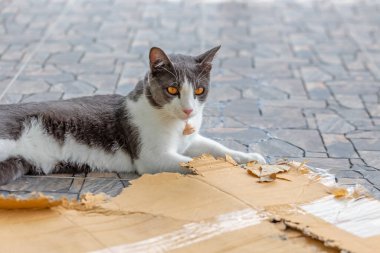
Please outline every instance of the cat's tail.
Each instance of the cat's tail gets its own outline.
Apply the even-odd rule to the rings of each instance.
[[[0,185],[3,185],[8,183],[24,175],[30,171],[33,166],[29,162],[22,158],[18,157],[12,157],[0,162]]]

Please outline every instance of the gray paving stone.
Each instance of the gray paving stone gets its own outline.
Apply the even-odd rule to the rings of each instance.
[[[264,100],[264,99],[260,101],[263,106],[267,106],[266,105],[270,106],[287,107],[292,108],[290,107],[299,108],[325,108],[326,106],[326,102],[324,101],[316,101],[304,99],[298,99],[278,100]]]
[[[17,81],[9,88],[8,92],[10,93],[29,94],[35,93],[46,92],[50,87],[46,82],[40,81]]]
[[[68,191],[73,180],[72,178],[62,178],[35,176],[36,177],[26,176],[21,178],[6,185],[0,186],[0,190],[13,191],[41,192],[43,191],[58,192],[66,192]]]
[[[339,102],[341,105],[350,108],[359,109],[364,108],[364,106],[362,102],[360,97],[356,95],[336,95],[335,97]]]
[[[323,138],[323,140],[327,149],[327,151],[330,157],[343,158],[354,158],[358,157],[351,143],[346,139],[344,135],[336,134],[322,134]]]
[[[25,103],[30,102],[39,102],[50,101],[59,100],[62,96],[63,94],[59,92],[45,92],[43,93],[37,93],[25,96],[23,98],[21,102]]]
[[[380,151],[359,151],[359,154],[362,159],[366,162],[366,164],[375,168],[380,168]]]
[[[305,160],[307,160],[307,165],[318,168],[326,169],[326,171],[333,170],[339,171],[340,170],[351,167],[350,166],[349,161],[348,159],[338,158],[340,159],[334,158],[313,158],[309,157]]]
[[[117,82],[119,77],[117,74],[106,74],[108,75],[102,74],[80,74],[78,78],[79,80],[90,84],[101,90],[108,90],[112,93],[116,87]]]
[[[307,91],[311,99],[320,100],[324,100],[330,98],[331,98],[331,94],[329,90],[324,83],[320,82],[316,82],[310,83],[312,82],[307,82],[305,83]]]
[[[268,140],[252,144],[249,146],[249,150],[253,152],[258,152],[264,154],[265,156],[282,157],[303,157],[305,152],[301,149],[289,143],[276,139],[270,139]]]
[[[353,143],[357,150],[364,151],[380,151],[380,139],[351,139]]]
[[[243,144],[249,145],[250,144],[255,142],[259,142],[265,140],[266,140],[270,137],[262,130],[258,129],[235,128],[234,128],[216,128],[212,129],[208,129],[203,132],[204,135],[214,139],[221,140],[236,140]]]
[[[230,103],[226,106],[224,110],[224,114],[227,116],[237,116],[235,115],[250,117],[255,116],[253,115],[259,116],[259,111],[258,106],[256,101],[247,99],[242,99],[240,100],[235,100]]]
[[[367,105],[367,107],[371,116],[374,117],[380,117],[380,105],[378,104],[371,104]]]
[[[73,82],[59,83],[52,85],[51,89],[49,90],[52,92],[58,92],[76,94],[85,94],[83,95],[92,94],[94,91],[95,93],[96,88],[93,86],[85,82],[79,81],[75,81]]]
[[[306,83],[315,82],[323,82],[327,81],[332,80],[332,76],[329,74],[316,67],[301,67],[301,71],[303,79]]]
[[[270,132],[276,137],[291,143],[301,148],[306,151],[313,152],[324,152],[326,151],[320,136],[319,132],[315,130],[308,130],[288,129],[283,129],[279,130],[275,130]]]
[[[303,114],[302,113],[301,108],[289,108],[285,107],[269,106],[260,106],[260,109],[264,117],[276,117],[279,115],[283,115],[290,118],[303,118]]]
[[[228,101],[238,99],[242,98],[241,97],[241,92],[238,90],[232,87],[226,86],[228,85],[218,85],[218,86],[210,90],[209,96],[208,100],[209,99],[213,101]]]
[[[71,52],[61,52],[52,54],[52,55],[48,60],[49,63],[58,64],[60,64],[65,63],[63,64],[72,63],[77,63],[83,57],[84,53],[81,51],[73,51]]]
[[[377,187],[379,187],[380,185],[380,171],[370,171],[366,173],[365,178],[371,183]]]
[[[307,97],[307,95],[303,84],[301,80],[297,79],[289,79],[281,78],[283,79],[279,79],[271,80],[268,84],[268,85],[274,88],[285,92],[291,97],[297,96],[300,97]]]
[[[84,194],[90,192],[95,194],[102,193],[102,192],[107,194],[110,196],[115,196],[117,195],[123,190],[124,186],[120,179],[116,179],[96,178],[86,178],[82,188],[80,192],[80,194]]]
[[[288,94],[278,89],[272,87],[260,86],[256,86],[252,85],[252,88],[245,88],[242,90],[243,98],[254,99],[286,99],[289,97]]]
[[[353,170],[341,170],[339,171],[334,175],[338,178],[350,178],[352,179],[363,178],[363,175],[360,173]]]
[[[246,126],[251,127],[253,127],[265,129],[278,129],[285,128],[283,129],[292,128],[296,128],[305,129],[307,128],[307,124],[304,118],[299,118],[285,117],[287,116],[281,117],[275,116],[271,117],[267,117],[263,116],[264,117],[256,116],[244,116],[238,115],[233,117]]]
[[[331,114],[316,114],[317,121],[319,128],[320,129],[322,133],[330,133],[343,134],[355,130],[355,127],[350,124],[349,124],[341,118],[335,115]]]

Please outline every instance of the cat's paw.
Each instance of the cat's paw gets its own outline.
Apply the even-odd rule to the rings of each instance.
[[[256,161],[261,164],[265,164],[267,163],[266,160],[261,154],[257,153],[238,153],[240,154],[234,156],[232,157],[236,160],[235,161],[241,164],[246,163],[252,161]]]

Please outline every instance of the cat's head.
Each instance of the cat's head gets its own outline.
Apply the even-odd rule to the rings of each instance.
[[[175,118],[185,120],[194,116],[201,112],[208,95],[210,87],[210,73],[212,66],[212,61],[220,46],[217,46],[198,56],[191,56],[178,54],[174,55],[167,55],[162,49],[155,47],[151,49],[149,54],[150,68],[148,75],[148,85],[146,95],[151,105],[162,110],[165,114]]]

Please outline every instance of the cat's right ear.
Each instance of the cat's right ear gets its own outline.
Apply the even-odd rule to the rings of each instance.
[[[172,64],[169,59],[168,57],[163,50],[157,47],[154,47],[150,49],[149,57],[150,65],[151,72],[153,73],[163,69],[163,68],[167,68],[172,66]]]

